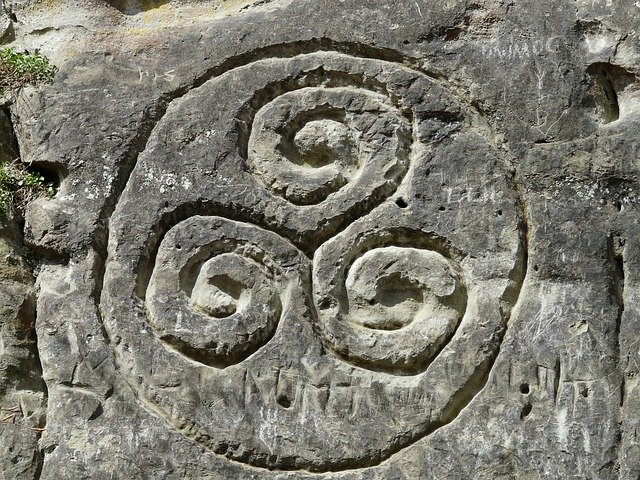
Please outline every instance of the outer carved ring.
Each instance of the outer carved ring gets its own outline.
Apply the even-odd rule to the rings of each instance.
[[[446,87],[405,65],[331,52],[316,52],[282,58],[267,58],[232,68],[171,103],[142,152],[110,221],[109,253],[100,308],[120,370],[142,402],[172,427],[208,449],[240,462],[272,469],[334,471],[377,464],[456,417],[484,385],[494,363],[526,270],[522,206],[499,157],[473,123],[473,116]],[[251,167],[253,143],[269,108],[296,96],[323,89],[328,96],[341,91],[367,91],[367,97],[384,98],[389,112],[399,111],[412,129],[410,151],[402,150],[398,165],[365,189],[355,188],[358,175],[343,174],[348,182],[339,188],[340,181],[296,204]],[[360,273],[376,270],[375,251],[395,248],[428,252],[425,262],[446,272],[443,284],[467,299],[466,307],[444,316],[444,330],[412,371],[411,354],[389,361],[342,348],[330,338],[331,329],[315,319],[321,291],[335,288],[320,282],[342,282],[352,306],[367,299],[368,284]],[[320,115],[323,102],[300,107],[313,116],[285,125],[283,136],[300,144],[302,153],[349,142],[340,117]],[[383,331],[391,338],[421,319],[413,305],[409,321],[348,314],[349,310],[337,311],[355,331]],[[183,249],[201,249],[202,256],[174,259],[169,238],[182,227]],[[416,298],[439,290],[418,272],[400,280],[416,284]],[[267,316],[254,315],[255,324],[239,316],[253,304],[267,307]],[[314,257],[315,309],[309,299],[309,257]],[[228,284],[241,286],[221,291],[215,277],[222,266]],[[178,314],[197,327],[184,332]],[[191,215],[231,215],[236,221]],[[266,287],[254,290],[249,277]],[[181,284],[180,271],[191,279]]]

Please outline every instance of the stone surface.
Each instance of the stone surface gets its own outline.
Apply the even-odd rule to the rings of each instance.
[[[24,89],[10,105],[0,133],[8,139],[14,129],[22,161],[47,170],[61,180],[56,197],[33,201],[22,224],[8,219],[1,236],[0,381],[0,469],[6,478],[411,479],[534,479],[553,478],[636,479],[640,476],[639,224],[639,130],[640,8],[634,0],[436,1],[206,0],[194,1],[4,1],[11,45],[47,54],[60,70],[53,85]]]

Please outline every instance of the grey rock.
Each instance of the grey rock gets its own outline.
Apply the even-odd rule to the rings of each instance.
[[[38,443],[46,418],[46,387],[42,377],[42,371],[37,350],[34,320],[35,296],[34,283],[29,266],[24,259],[26,253],[19,239],[19,231],[15,222],[3,212],[1,222],[0,258],[3,260],[0,269],[0,452],[1,464],[0,478],[6,479],[17,478],[21,479],[34,478],[41,467],[42,460]]]
[[[52,479],[112,478],[397,479],[531,479],[554,478],[635,479],[640,475],[638,307],[638,204],[639,8],[635,1],[350,1],[80,1],[70,2],[4,2],[15,17],[16,46],[41,49],[61,68],[53,85],[23,90],[10,107],[22,161],[55,173],[61,180],[57,195],[30,203],[22,233],[15,224],[0,235],[20,267],[0,271],[4,307],[0,314],[0,400],[7,409],[21,401],[20,420],[0,423],[3,445],[0,466],[8,475]]]

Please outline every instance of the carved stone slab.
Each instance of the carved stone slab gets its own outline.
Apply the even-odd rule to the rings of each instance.
[[[21,160],[50,173],[60,184],[55,196],[32,202],[22,223],[7,224],[0,232],[5,266],[0,269],[0,469],[2,478],[81,479],[123,478],[222,479],[528,479],[561,478],[636,479],[640,476],[638,309],[640,171],[638,167],[640,8],[633,1],[583,0],[413,2],[292,0],[21,2],[4,2],[17,47],[44,51],[60,69],[52,85],[23,90],[11,103],[3,137],[16,134]]]

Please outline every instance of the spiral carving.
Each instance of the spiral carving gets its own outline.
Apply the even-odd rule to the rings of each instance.
[[[451,92],[425,74],[398,63],[321,51],[289,57],[263,59],[237,66],[209,80],[170,104],[163,119],[156,125],[111,218],[108,258],[100,310],[122,372],[142,402],[176,429],[213,452],[259,467],[326,471],[374,465],[456,417],[482,387],[493,364],[522,282],[526,258],[521,205],[495,149],[473,125],[474,115]]]
[[[349,243],[328,242],[318,253],[314,275],[314,290],[323,337],[333,351],[350,361],[368,368],[404,374],[422,371],[452,336],[461,320],[466,307],[466,291],[462,273],[453,261],[432,250],[420,248],[389,246],[372,248],[353,260],[354,251],[340,251],[340,246],[350,247]],[[343,268],[333,268],[338,257]],[[344,268],[350,264],[347,273]]]
[[[149,319],[161,338],[191,358],[211,366],[226,366],[244,359],[272,337],[278,324],[282,309],[281,295],[286,292],[286,275],[290,269],[277,263],[277,259],[263,250],[265,233],[258,229],[220,218],[196,216],[182,222],[171,229],[161,243],[147,292]]]
[[[248,145],[248,160],[255,174],[274,192],[296,205],[318,204],[331,195],[345,197],[355,190],[359,190],[368,198],[374,186],[394,182],[406,172],[409,163],[408,156],[411,143],[411,126],[399,110],[383,95],[361,89],[339,87],[335,88],[307,87],[280,96],[261,108],[255,116]],[[339,196],[338,192],[348,184],[349,189]]]

